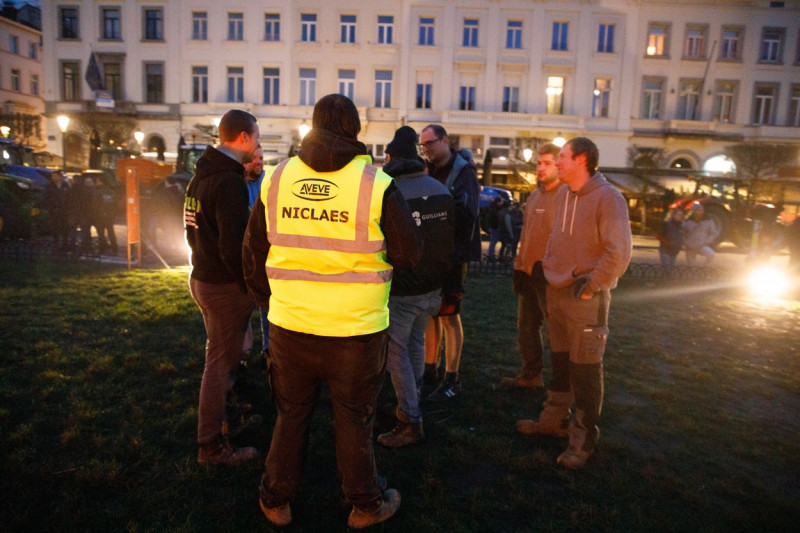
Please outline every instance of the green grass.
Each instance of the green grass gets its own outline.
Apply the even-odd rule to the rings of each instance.
[[[462,365],[465,394],[453,402],[425,407],[426,444],[401,450],[375,449],[379,468],[404,499],[399,515],[376,530],[397,531],[789,531],[800,521],[800,418],[800,303],[756,303],[731,290],[663,290],[626,283],[613,293],[611,333],[605,360],[606,389],[600,450],[583,471],[566,473],[553,464],[564,443],[556,439],[523,438],[514,433],[514,420],[538,415],[543,395],[497,388],[500,378],[518,371],[515,323],[516,304],[508,276],[473,275],[468,282],[463,318],[466,337]],[[0,262],[0,465],[0,531],[135,531],[271,531],[256,502],[261,462],[243,468],[208,470],[195,464],[196,405],[203,364],[204,331],[199,312],[188,294],[187,271],[120,271],[93,263]],[[313,420],[305,480],[293,506],[294,523],[288,531],[342,531],[349,511],[337,480],[331,409],[324,393]],[[274,412],[267,401],[256,406],[265,413],[265,427],[242,435],[241,442],[267,451]],[[378,403],[390,402],[394,396],[388,378]],[[391,429],[392,422],[380,415],[375,434]]]

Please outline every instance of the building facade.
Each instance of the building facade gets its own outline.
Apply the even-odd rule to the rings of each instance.
[[[265,151],[284,153],[299,142],[298,126],[309,121],[315,100],[335,91],[351,97],[360,110],[363,126],[361,137],[379,160],[395,129],[404,123],[418,130],[431,122],[441,123],[462,147],[471,149],[479,162],[490,149],[496,169],[538,140],[585,135],[598,142],[602,166],[628,167],[630,146],[663,148],[664,165],[700,169],[733,142],[797,142],[800,137],[800,2],[760,0],[427,0],[338,0],[322,3],[308,0],[247,2],[218,0],[42,0],[46,115],[53,152],[59,152],[61,139],[54,117],[69,114],[76,129],[109,116],[128,117],[128,138],[108,139],[118,143],[130,142],[135,128],[145,133],[145,146],[165,145],[168,157],[179,141],[214,133],[214,119],[233,106],[245,109],[258,116]],[[90,88],[86,74],[91,54],[95,54],[103,83],[100,95]],[[86,137],[91,127],[72,131]]]
[[[38,150],[44,150],[46,146],[46,135],[45,124],[43,120],[45,108],[43,93],[42,51],[42,33],[40,29],[39,8],[27,5],[19,7],[5,1],[0,15],[0,135],[12,138],[23,144],[29,145]]]

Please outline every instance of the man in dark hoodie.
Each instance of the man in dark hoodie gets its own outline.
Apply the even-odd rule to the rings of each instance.
[[[439,309],[441,302],[441,287],[451,267],[455,221],[454,201],[446,186],[426,174],[424,162],[417,155],[417,133],[407,125],[397,130],[393,139],[386,147],[387,162],[382,169],[392,177],[409,205],[413,219],[421,232],[424,244],[421,260],[413,269],[395,267],[389,301],[390,312],[388,366],[398,403],[395,414],[399,422],[393,430],[378,437],[377,442],[385,447],[396,448],[424,441],[419,395],[425,364],[425,333],[428,321]]]
[[[317,101],[312,116],[312,129],[304,138],[299,154],[266,171],[259,198],[252,211],[242,250],[247,285],[259,305],[269,307],[271,365],[269,372],[277,413],[277,417],[260,487],[260,507],[272,525],[287,525],[292,521],[290,503],[300,485],[309,436],[308,427],[322,383],[328,383],[334,414],[336,452],[344,492],[353,506],[347,525],[357,530],[389,519],[400,506],[400,493],[378,481],[372,440],[377,398],[386,367],[388,300],[393,267],[413,268],[420,256],[419,237],[407,206],[391,177],[372,165],[364,144],[356,140],[361,128],[357,107],[347,97],[333,93]]]
[[[595,144],[587,138],[577,137],[568,142],[562,149],[556,161],[561,181],[567,185],[558,191],[554,221],[542,265],[547,284],[546,300],[547,310],[546,324],[552,353],[569,352],[569,365],[553,365],[553,382],[564,382],[564,376],[555,372],[568,372],[568,379],[574,398],[576,409],[569,426],[569,446],[557,459],[558,464],[569,469],[581,468],[593,452],[599,438],[598,424],[603,398],[603,358],[608,332],[608,314],[610,303],[610,293],[629,264],[632,250],[632,241],[626,200],[597,170],[599,153]]]
[[[192,296],[201,310],[207,335],[204,373],[201,384],[198,411],[198,462],[202,464],[238,465],[255,458],[258,452],[252,447],[232,448],[223,429],[226,417],[226,399],[233,385],[248,323],[255,304],[247,292],[242,267],[241,247],[249,214],[247,188],[244,181],[244,164],[250,161],[259,142],[259,129],[255,116],[242,110],[234,109],[223,114],[219,126],[220,145],[206,150],[196,164],[195,173],[186,190],[184,216],[186,239],[191,249],[192,270],[189,283]]]

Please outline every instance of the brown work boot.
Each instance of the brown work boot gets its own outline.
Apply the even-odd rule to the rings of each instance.
[[[539,416],[538,420],[524,419],[516,421],[516,429],[518,433],[525,435],[545,435],[559,437],[567,437],[572,399],[572,394],[569,392],[548,391],[548,397],[543,403],[543,409]]]
[[[524,388],[544,388],[543,375],[539,374],[535,376],[530,376],[520,375],[513,377],[503,377],[501,380],[501,386],[505,387]]]
[[[209,443],[200,445],[197,460],[199,465],[214,466],[220,465],[227,466],[239,466],[257,457],[257,450],[252,447],[233,448],[224,436],[220,435]]]
[[[351,512],[348,518],[348,527],[355,529],[362,529],[385,521],[392,517],[400,507],[401,499],[400,494],[394,489],[389,489],[384,492],[380,506],[374,511],[370,512],[361,510],[354,507]]]
[[[263,502],[259,499],[260,508],[265,516],[272,525],[280,527],[285,526],[291,523],[292,519],[290,505],[287,503],[282,506],[273,508],[266,507]]]
[[[377,442],[383,446],[390,448],[397,448],[422,442],[425,438],[422,423],[410,423],[399,421],[397,424],[390,432],[378,435]]]
[[[573,470],[582,468],[593,453],[600,436],[600,430],[595,426],[592,431],[588,430],[583,423],[583,412],[578,410],[569,427],[569,444],[566,450],[557,457],[557,464],[565,468]]]

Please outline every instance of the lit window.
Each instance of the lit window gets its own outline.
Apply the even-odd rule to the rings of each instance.
[[[549,76],[547,80],[546,97],[547,95],[547,114],[563,114],[563,108],[564,78],[559,76]]]
[[[658,57],[665,57],[667,53],[668,26],[661,24],[650,24],[648,31],[648,36],[646,52],[647,56]]]
[[[592,117],[609,117],[609,112],[611,85],[611,78],[595,78],[592,101]]]

